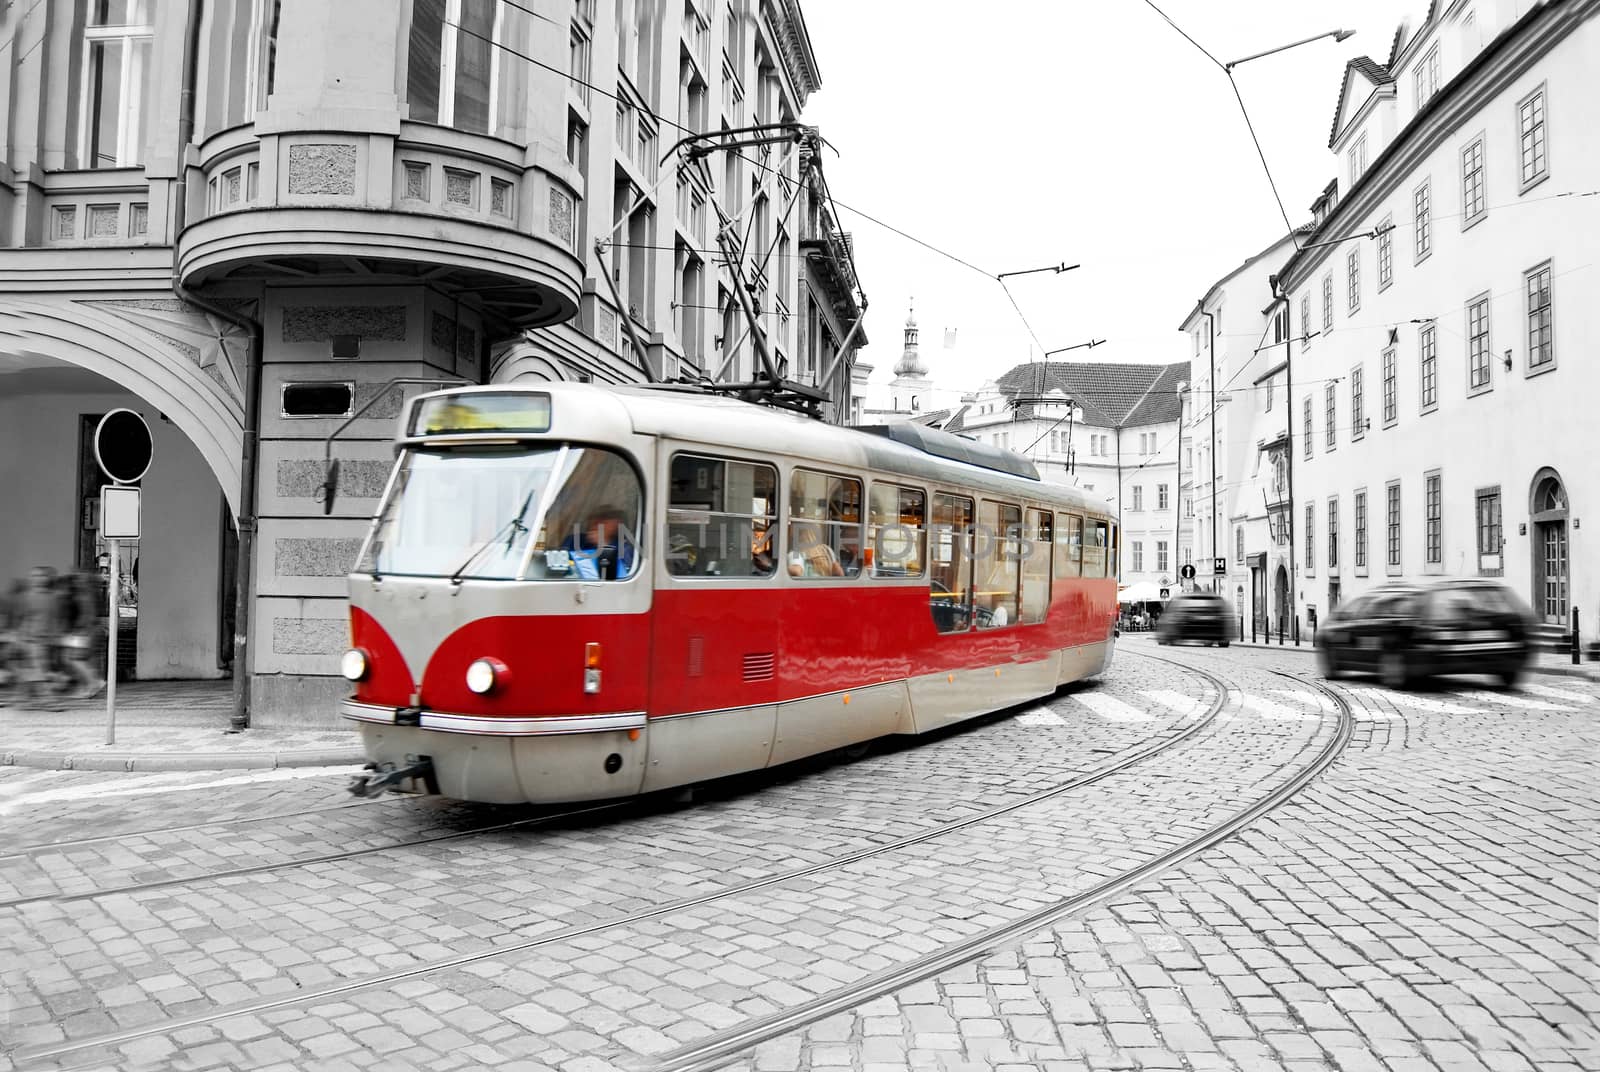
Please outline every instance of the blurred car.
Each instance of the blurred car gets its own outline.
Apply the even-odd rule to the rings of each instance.
[[[1195,592],[1181,595],[1172,600],[1161,615],[1156,626],[1156,641],[1163,645],[1190,640],[1227,647],[1237,626],[1232,607],[1226,599],[1214,593]]]
[[[1347,671],[1375,673],[1387,687],[1397,688],[1441,674],[1476,673],[1495,675],[1507,688],[1517,683],[1530,658],[1532,613],[1505,585],[1490,580],[1450,579],[1428,582],[1387,584],[1336,609],[1315,635],[1315,645],[1323,675],[1331,679]]]

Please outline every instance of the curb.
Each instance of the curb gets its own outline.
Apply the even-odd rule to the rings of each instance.
[[[1530,664],[1523,669],[1529,673],[1580,678],[1600,682],[1600,667],[1588,668],[1581,666],[1544,665]],[[1308,654],[1314,654],[1316,649],[1313,644],[1303,641],[1298,647],[1291,642],[1282,645],[1233,640],[1230,647],[1287,652],[1299,651]]]
[[[275,752],[210,753],[119,753],[99,754],[65,751],[0,750],[0,765],[52,770],[144,772],[253,770],[329,766],[359,766],[367,761],[361,751],[346,749],[324,749]]]

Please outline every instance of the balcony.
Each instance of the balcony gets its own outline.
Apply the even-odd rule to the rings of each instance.
[[[273,135],[257,139],[247,127],[214,136],[201,147],[197,178],[190,179],[189,225],[179,238],[178,273],[186,286],[199,287],[230,279],[361,282],[420,282],[479,301],[485,314],[512,331],[571,319],[577,310],[582,265],[576,253],[579,178],[526,162],[527,152],[504,141],[424,124],[403,123],[397,136],[334,132]]]
[[[857,281],[851,267],[849,248],[849,236],[830,231],[822,234],[801,238],[799,246],[809,265],[816,274],[829,298],[842,315],[854,316],[856,311],[855,293]]]

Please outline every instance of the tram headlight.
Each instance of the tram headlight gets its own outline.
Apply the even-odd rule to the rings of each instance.
[[[353,648],[346,651],[341,658],[341,675],[351,682],[358,682],[365,679],[369,670],[369,659],[367,654],[362,648]]]
[[[468,689],[476,694],[485,695],[509,684],[510,675],[509,668],[498,660],[490,658],[480,658],[469,665],[465,678]]]

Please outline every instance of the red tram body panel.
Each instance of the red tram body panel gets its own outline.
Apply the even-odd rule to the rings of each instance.
[[[735,401],[666,391],[557,385],[457,389],[413,398],[402,417],[396,469],[351,582],[351,647],[344,664],[355,690],[342,712],[359,724],[368,757],[379,770],[429,767],[429,783],[446,796],[491,802],[569,801],[630,795],[755,769],[894,733],[919,733],[1051,693],[1062,684],[1101,672],[1112,659],[1117,535],[1113,521],[1072,488],[1042,482],[1023,459],[938,433],[916,432],[916,442],[826,426]]]

